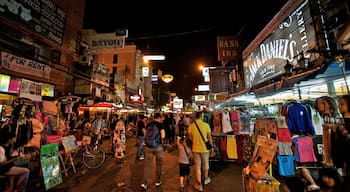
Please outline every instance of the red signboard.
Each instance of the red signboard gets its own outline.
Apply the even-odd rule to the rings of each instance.
[[[135,94],[134,95],[130,95],[129,97],[129,101],[133,103],[143,103],[144,102],[144,98],[143,95]]]

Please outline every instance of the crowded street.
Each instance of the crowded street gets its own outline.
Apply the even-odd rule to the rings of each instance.
[[[0,0],[0,192],[350,192],[350,31],[350,0],[295,0],[208,2],[173,1],[162,4],[155,1],[38,0]]]
[[[144,162],[136,158],[136,138],[127,138],[126,157],[126,162],[122,163],[117,162],[113,155],[107,154],[106,161],[102,167],[95,169],[87,169],[83,167],[74,174],[71,169],[68,176],[63,176],[63,183],[47,191],[56,192],[61,192],[65,191],[70,192],[80,192],[84,191],[95,192],[133,192],[144,191],[139,187],[142,182],[143,166]],[[209,174],[212,179],[211,183],[205,186],[205,191],[216,192],[242,192],[242,182],[241,175],[242,167],[235,162],[226,162],[214,161],[210,163],[210,169]],[[165,151],[164,158],[164,182],[159,188],[151,184],[148,191],[177,192],[179,191],[179,172],[177,150],[176,146],[174,146]],[[185,191],[190,192],[194,192],[194,181],[193,178],[190,184],[186,185]],[[110,141],[107,137],[103,142],[103,146],[106,151],[110,151]],[[30,190],[35,188],[29,186],[28,191],[33,192],[37,192],[39,189]],[[192,178],[194,175],[192,171]]]

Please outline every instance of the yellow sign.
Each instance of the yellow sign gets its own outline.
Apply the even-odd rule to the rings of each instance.
[[[174,77],[170,74],[166,74],[161,77],[162,81],[166,83],[171,83],[169,82],[173,81]]]

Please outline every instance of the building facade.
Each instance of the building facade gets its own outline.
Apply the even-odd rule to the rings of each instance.
[[[1,93],[2,96],[0,100],[2,104],[11,102],[12,97],[21,96],[25,96],[34,100],[53,99],[73,92],[73,80],[77,76],[73,71],[74,67],[74,63],[78,58],[78,54],[80,39],[79,33],[83,24],[85,0],[78,0],[74,1],[64,0],[32,1],[25,1],[14,0],[10,1],[4,1],[0,6],[0,40],[1,62],[0,69],[2,86]],[[33,92],[33,86],[37,90]]]

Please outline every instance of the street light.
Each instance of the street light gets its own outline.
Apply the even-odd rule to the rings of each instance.
[[[154,62],[151,63],[150,61],[163,61],[167,58],[163,55],[144,55],[142,56],[143,62],[145,67],[148,67],[148,71],[150,71],[152,75],[150,76],[152,77],[156,76],[157,87],[154,87],[154,84],[151,84],[152,87],[151,88],[152,92],[150,96],[155,97],[156,97],[157,101],[157,107],[159,110],[160,88],[160,82],[162,75],[162,71],[160,70],[157,71],[157,75],[153,75],[153,67],[155,66],[152,66]],[[154,103],[154,100],[153,101]]]

